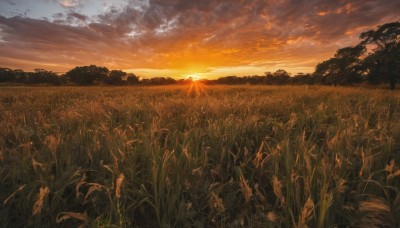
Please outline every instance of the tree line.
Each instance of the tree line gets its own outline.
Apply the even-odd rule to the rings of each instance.
[[[291,75],[286,71],[281,69],[274,72],[267,72],[261,76],[257,75],[240,77],[234,76],[229,76],[223,77],[213,80],[205,79],[200,81],[206,84],[263,84],[278,85],[295,84],[299,85],[304,84],[311,85],[315,84],[328,85],[356,85],[368,83],[373,85],[384,83],[388,83],[391,89],[395,89],[400,76],[400,22],[393,22],[378,26],[377,30],[372,30],[361,33],[360,37],[361,41],[355,46],[347,47],[339,49],[332,58],[317,64],[314,73],[299,73],[295,75]],[[25,72],[21,70],[14,70],[7,68],[0,68],[0,83],[48,84],[55,85],[77,84],[78,85],[96,85],[100,84],[115,85],[153,85],[186,84],[191,83],[192,79],[186,79],[176,80],[170,77],[155,77],[148,79],[141,79],[133,73],[129,73],[119,70],[110,70],[105,67],[101,67],[93,65],[87,66],[78,66],[61,75],[42,69],[36,69],[32,72]]]
[[[21,70],[14,70],[7,68],[0,68],[0,83],[13,83],[36,84],[49,84],[53,85],[74,84],[83,85],[106,84],[112,85],[133,84],[139,84],[139,79],[136,75],[127,73],[120,70],[110,70],[105,67],[100,67],[93,65],[89,66],[78,66],[64,74],[60,75],[54,72],[41,69],[36,69],[32,72],[25,72]]]

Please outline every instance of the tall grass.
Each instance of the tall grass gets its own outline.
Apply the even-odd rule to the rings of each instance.
[[[245,86],[211,86],[201,90],[180,86],[163,87],[123,87],[119,88],[71,87],[54,88],[48,87],[2,87],[0,93],[0,227],[67,227],[76,226],[139,227],[337,227],[370,225],[395,227],[400,225],[400,95],[393,92],[357,88]]]

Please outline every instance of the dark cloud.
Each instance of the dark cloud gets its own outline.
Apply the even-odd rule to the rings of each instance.
[[[280,66],[286,63],[288,68],[299,69],[301,64],[309,69],[319,61],[332,55],[337,48],[356,44],[359,33],[383,23],[400,19],[400,2],[389,0],[251,0],[204,0],[198,1],[176,0],[129,0],[130,4],[122,9],[112,7],[105,13],[92,18],[72,10],[53,16],[54,21],[32,19],[20,17],[0,17],[1,35],[0,47],[3,51],[0,55],[2,63],[27,64],[47,64],[61,70],[69,69],[70,65],[97,64],[121,68],[187,68],[193,65],[198,65],[204,68],[241,66],[245,65],[270,67],[274,64]],[[66,7],[76,7],[83,2],[70,0],[58,1]]]
[[[88,17],[82,14],[75,12],[70,12],[69,14],[68,12],[68,17],[77,19],[81,21],[86,21]]]
[[[17,4],[12,0],[5,0],[5,2],[11,5],[15,6]]]

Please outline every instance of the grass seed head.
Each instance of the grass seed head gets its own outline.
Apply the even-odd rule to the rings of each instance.
[[[212,208],[213,208],[220,213],[221,213],[225,212],[225,208],[224,204],[222,200],[218,195],[213,192],[211,192],[211,198],[212,196],[211,203]]]
[[[45,137],[44,143],[48,148],[51,152],[55,152],[59,144],[59,141],[57,137],[53,135],[49,135]]]
[[[37,199],[33,207],[32,215],[36,215],[41,213],[43,206],[45,197],[49,194],[50,190],[46,185],[45,187],[41,187],[38,194]]]
[[[250,200],[253,194],[252,189],[248,184],[248,183],[245,178],[244,178],[242,174],[240,177],[240,184],[241,190],[245,198],[245,202],[248,203],[249,203]]]
[[[285,203],[285,198],[282,193],[282,185],[281,180],[280,182],[276,175],[275,174],[272,178],[272,183],[274,192],[276,196],[280,201],[281,205],[284,205]]]
[[[121,190],[123,182],[125,177],[123,173],[121,173],[117,179],[116,182],[116,189],[115,194],[118,200],[121,196]]]
[[[312,217],[312,215],[314,208],[314,203],[310,196],[306,202],[302,209],[301,214],[299,220],[298,227],[308,227],[307,224]]]
[[[272,223],[275,223],[277,219],[277,214],[276,216],[275,212],[271,211],[267,213],[266,216],[267,220]]]

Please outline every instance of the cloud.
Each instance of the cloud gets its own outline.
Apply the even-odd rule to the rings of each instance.
[[[3,0],[10,5],[16,6],[15,5],[17,4],[12,0]]]
[[[68,12],[68,17],[77,19],[81,21],[86,21],[88,17],[82,14],[75,12],[70,12],[69,14]]]
[[[67,8],[75,8],[79,6],[82,6],[82,4],[81,0],[58,0],[59,3],[62,7]]]
[[[129,6],[134,9],[140,11],[145,11],[150,8],[150,0],[129,0]]]
[[[221,68],[212,72],[215,74],[228,73],[229,69],[243,72],[259,72],[279,68],[284,68],[291,72],[300,71],[311,71],[317,63],[333,55],[337,48],[357,44],[359,32],[373,28],[382,23],[399,20],[400,2],[388,0],[273,0],[269,1],[261,0],[206,0],[198,1],[176,0],[129,0],[127,5],[118,8],[110,6],[108,10],[94,17],[90,17],[72,9],[84,3],[77,0],[61,0],[60,4],[70,10],[61,14],[53,15],[54,21],[41,20],[18,17],[7,18],[0,16],[1,37],[5,42],[0,43],[2,62],[13,66],[22,65],[45,64],[59,71],[64,71],[76,65],[97,64],[112,68],[133,69],[153,69],[152,73],[163,72],[205,72],[209,69]],[[157,69],[169,69],[173,71],[157,71]]]

